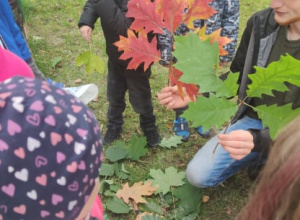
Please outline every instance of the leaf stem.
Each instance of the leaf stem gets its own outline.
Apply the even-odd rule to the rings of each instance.
[[[174,188],[170,187],[171,188],[172,200],[174,208],[174,216],[175,220],[177,220],[177,215],[175,201],[173,193],[173,189]]]
[[[242,107],[240,106],[242,105],[246,105],[250,107],[253,107],[251,106],[246,103],[245,104],[245,100],[247,97],[243,100],[239,100],[238,108]],[[214,148],[212,152],[212,154],[210,160],[212,160],[215,153],[219,144],[220,143],[217,143]],[[232,119],[231,119],[227,126],[226,126],[224,131],[223,134],[227,134],[226,133],[229,127],[232,123]]]

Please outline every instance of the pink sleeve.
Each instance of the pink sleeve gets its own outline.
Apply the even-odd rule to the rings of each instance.
[[[5,80],[14,76],[21,76],[25,77],[34,78],[34,75],[30,67],[20,58],[16,55],[9,51],[0,47],[0,82]]]
[[[92,217],[96,218],[100,220],[103,220],[103,208],[101,200],[99,196],[99,194],[96,198],[91,210],[90,215]]]

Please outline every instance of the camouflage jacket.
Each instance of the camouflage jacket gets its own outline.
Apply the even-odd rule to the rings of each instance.
[[[210,34],[217,29],[222,28],[221,36],[225,36],[233,40],[223,48],[227,49],[228,54],[224,56],[220,56],[220,62],[230,62],[234,56],[237,43],[239,24],[239,0],[216,0],[211,2],[210,6],[214,8],[218,12],[206,20],[194,20],[194,28],[202,27],[203,25],[207,25],[206,34]],[[164,34],[158,35],[158,46],[161,52],[162,58],[160,62],[163,65],[168,65],[171,59],[171,53],[172,49],[171,40],[171,33],[166,29]],[[185,24],[181,24],[174,34],[177,35],[182,35],[186,34],[189,30]]]

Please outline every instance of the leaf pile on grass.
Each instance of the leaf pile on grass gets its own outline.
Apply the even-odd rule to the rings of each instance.
[[[100,191],[102,199],[106,201],[104,206],[107,211],[117,214],[132,214],[136,216],[136,219],[147,219],[151,220],[156,219],[192,219],[199,215],[202,195],[201,190],[190,185],[185,178],[185,173],[182,171],[178,171],[175,167],[171,166],[164,170],[160,169],[149,169],[148,178],[132,184],[129,183],[130,174],[125,167],[125,162],[134,162],[138,163],[146,155],[149,150],[146,146],[147,144],[145,137],[139,137],[133,134],[128,142],[116,141],[114,145],[108,147],[105,151],[106,158],[109,162],[103,163],[100,174],[101,178],[101,187]],[[182,142],[174,136],[169,138],[165,138],[159,147],[169,149],[172,147],[176,147]]]

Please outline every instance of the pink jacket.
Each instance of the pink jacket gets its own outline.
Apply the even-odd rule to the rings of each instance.
[[[5,49],[3,49],[0,45],[0,82],[14,76],[20,76],[34,78],[33,72],[32,71],[28,65],[20,58],[16,55],[9,51]]]

